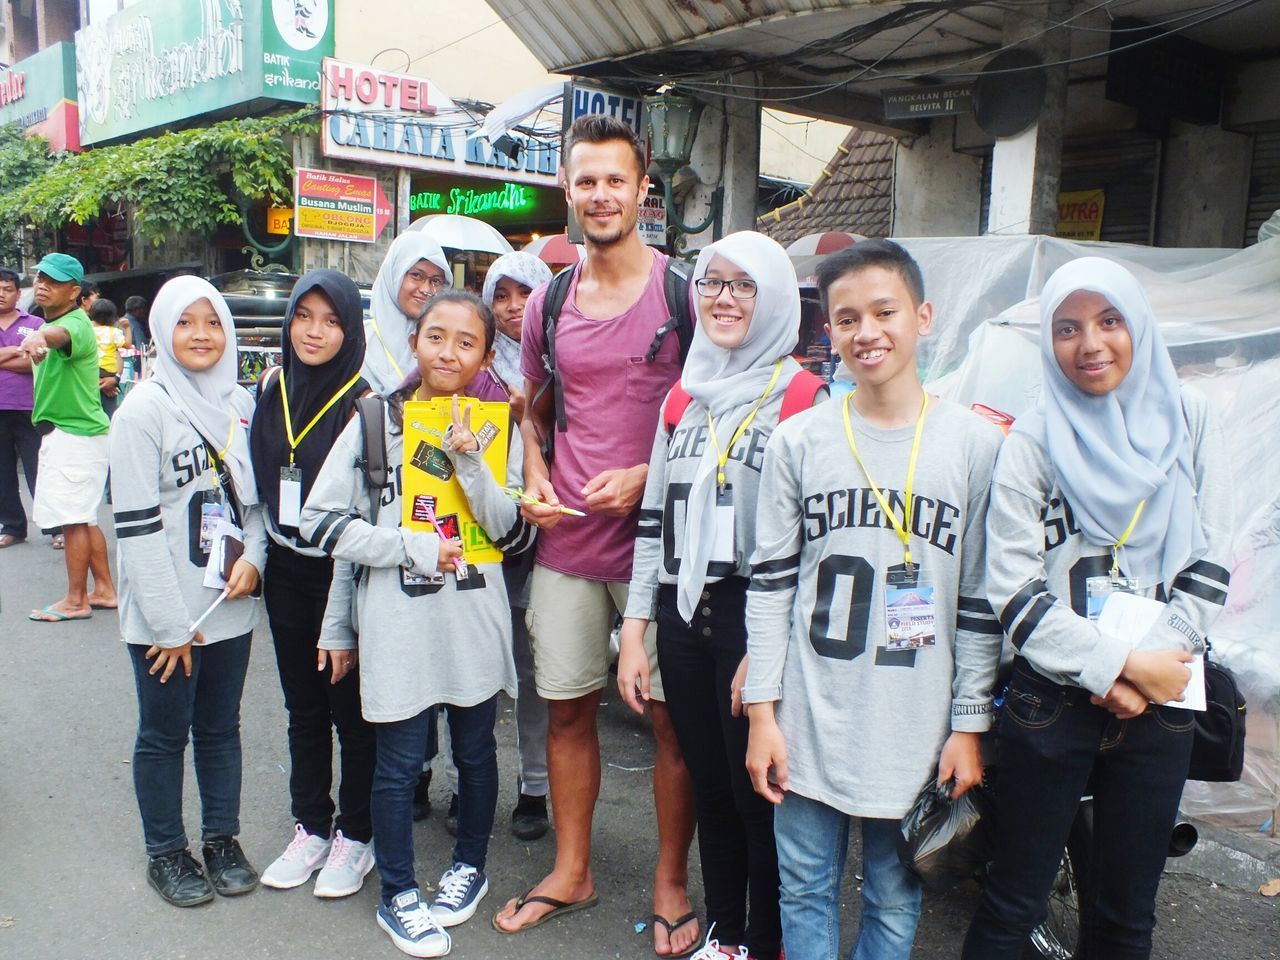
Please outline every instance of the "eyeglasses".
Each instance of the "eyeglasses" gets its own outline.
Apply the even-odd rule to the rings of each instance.
[[[705,277],[696,281],[695,288],[700,295],[707,297],[718,297],[727,286],[733,298],[743,300],[756,298],[757,292],[757,285],[755,281],[750,279],[733,279],[729,280],[717,278]]]
[[[444,277],[434,274],[428,275],[420,271],[414,270],[407,275],[409,279],[418,284],[428,284],[433,290],[438,291],[445,287],[447,281]]]

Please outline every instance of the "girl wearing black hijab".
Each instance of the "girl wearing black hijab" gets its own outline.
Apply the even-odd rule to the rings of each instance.
[[[251,434],[251,453],[266,514],[269,538],[264,594],[288,716],[288,735],[291,758],[290,793],[296,829],[285,850],[261,875],[263,885],[282,889],[301,886],[320,868],[314,892],[319,897],[343,897],[357,892],[373,863],[370,793],[376,753],[374,729],[362,718],[354,641],[349,649],[317,649],[334,563],[300,536],[298,529],[300,508],[339,434],[353,415],[356,399],[369,388],[360,375],[366,347],[361,299],[356,283],[337,271],[318,268],[300,278],[289,301],[282,330],[282,360],[280,370],[263,378]],[[336,817],[332,796],[332,726],[338,729],[341,783]]]

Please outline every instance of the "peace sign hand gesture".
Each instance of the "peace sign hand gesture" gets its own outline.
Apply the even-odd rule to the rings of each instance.
[[[451,450],[457,453],[473,452],[479,450],[479,442],[471,428],[471,402],[460,405],[458,395],[454,394],[452,398],[452,425],[447,442]]]

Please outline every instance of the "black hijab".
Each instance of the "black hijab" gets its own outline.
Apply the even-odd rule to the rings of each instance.
[[[262,501],[284,536],[301,539],[297,528],[278,525],[280,469],[289,465],[289,449],[280,392],[281,379],[286,379],[292,426],[296,437],[338,390],[360,371],[365,355],[364,316],[359,290],[350,277],[331,269],[315,269],[302,276],[295,285],[287,306],[281,333],[282,369],[260,392],[251,430],[250,449]],[[324,364],[312,367],[296,359],[289,334],[299,299],[317,289],[330,301],[339,317],[345,338],[336,355]],[[294,451],[295,466],[302,471],[302,499],[304,503],[318,474],[332,448],[353,413],[356,399],[369,388],[362,378],[331,407]]]

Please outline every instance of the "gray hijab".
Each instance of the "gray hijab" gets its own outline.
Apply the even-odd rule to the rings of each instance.
[[[407,338],[419,318],[405,316],[399,305],[398,296],[405,275],[421,260],[426,259],[444,271],[447,286],[452,286],[452,271],[443,250],[437,242],[419,231],[409,231],[398,236],[391,245],[374,281],[372,289],[370,318],[365,322],[366,350],[362,374],[376,393],[384,395],[396,389],[405,377],[416,370],[416,363]]]
[[[1166,583],[1205,552],[1206,544],[1198,515],[1190,439],[1183,412],[1181,388],[1148,299],[1136,278],[1118,263],[1089,256],[1072,261],[1053,272],[1040,297],[1043,378],[1042,397],[1037,409],[1019,419],[1012,429],[1030,434],[1046,448],[1060,485],[1087,540],[1109,547],[1124,534],[1140,501],[1147,500],[1139,520],[1119,554],[1125,575]],[[1122,314],[1132,340],[1132,365],[1120,385],[1104,396],[1091,396],[1078,389],[1062,371],[1053,353],[1052,316],[1069,294],[1082,290],[1100,293]]]
[[[754,314],[743,342],[729,350],[715,345],[704,330],[699,317],[680,383],[694,401],[690,407],[700,419],[711,411],[720,448],[725,450],[732,436],[766,388],[780,359],[784,365],[773,389],[779,395],[801,367],[789,356],[798,343],[801,309],[796,271],[786,251],[775,241],[759,233],[743,231],[731,235],[701,250],[692,275],[694,282],[706,276],[713,258],[719,255],[743,271],[757,283]],[[704,585],[714,539],[717,460],[715,445],[708,443],[696,470],[686,506],[685,547],[677,579],[678,611],[688,623]],[[701,306],[701,298],[694,294],[695,304]]]
[[[490,266],[485,278],[482,293],[483,303],[492,309],[497,283],[501,278],[506,277],[533,290],[550,280],[552,276],[550,268],[540,259],[532,254],[518,251],[502,255]],[[520,344],[498,329],[495,333],[495,357],[493,365],[503,382],[518,389],[524,378],[520,369]]]

